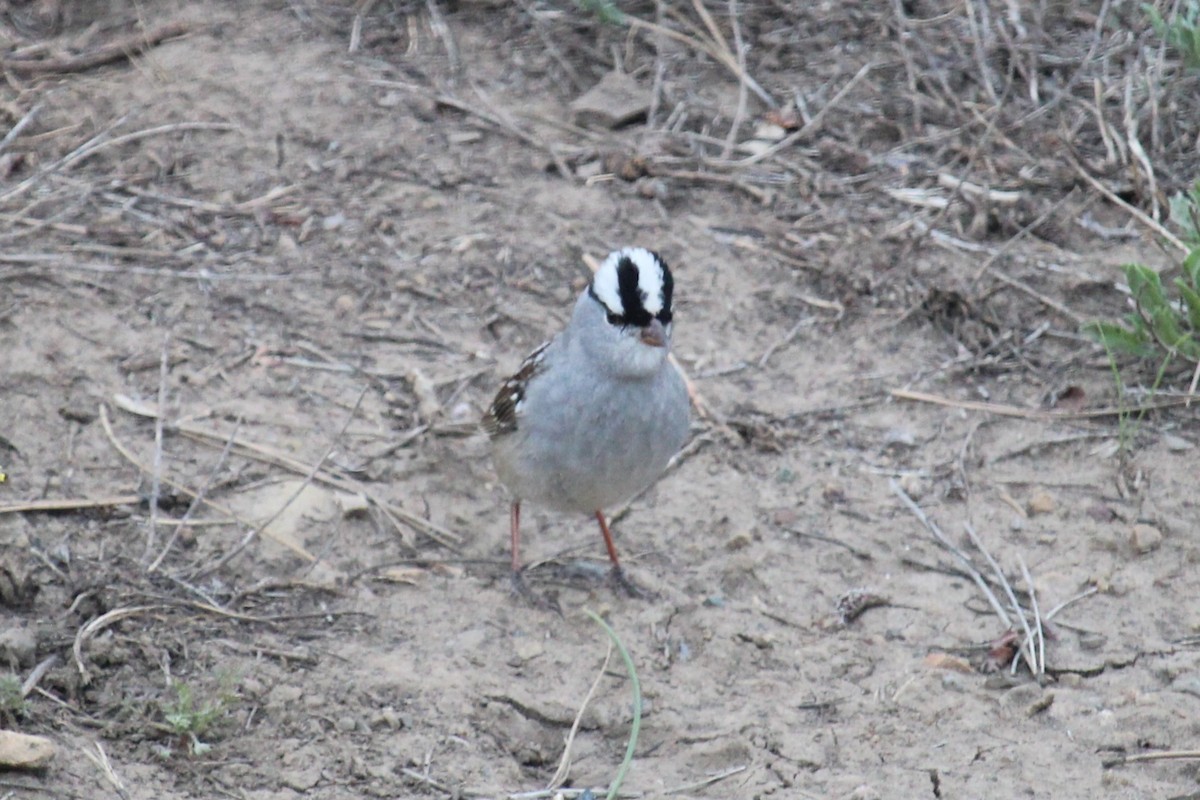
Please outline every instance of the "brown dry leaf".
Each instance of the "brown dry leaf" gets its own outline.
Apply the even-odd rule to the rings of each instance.
[[[969,674],[975,672],[967,660],[957,656],[945,653],[938,653],[934,652],[927,655],[923,660],[923,665],[931,669],[941,669],[954,671]]]
[[[1039,489],[1034,491],[1029,500],[1027,506],[1028,511],[1031,516],[1041,514],[1048,514],[1053,512],[1056,507],[1056,501],[1053,495],[1044,489]]]

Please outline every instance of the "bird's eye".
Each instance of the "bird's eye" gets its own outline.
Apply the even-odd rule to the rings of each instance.
[[[671,310],[668,309],[664,309],[657,314],[657,319],[664,325],[668,325],[671,323],[673,316]]]
[[[607,321],[611,324],[617,326],[623,326],[627,323],[625,317],[609,312],[607,315]]]

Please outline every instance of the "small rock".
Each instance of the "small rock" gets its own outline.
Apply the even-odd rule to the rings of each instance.
[[[544,654],[545,648],[541,641],[528,637],[519,639],[515,647],[515,654],[522,663],[532,660]]]
[[[885,447],[909,448],[915,447],[917,442],[916,437],[913,431],[907,428],[893,428],[884,433],[884,443]]]
[[[365,514],[370,509],[370,503],[366,496],[360,493],[349,493],[339,492],[334,495],[335,503],[338,507],[343,517],[348,517]]]
[[[941,683],[943,688],[949,691],[964,692],[968,687],[967,683],[961,674],[954,672],[947,672],[942,674]]]
[[[357,303],[354,297],[348,294],[343,294],[336,298],[334,302],[334,310],[337,317],[346,317],[353,313],[356,309]]]
[[[744,549],[750,545],[752,541],[752,536],[748,533],[743,531],[736,534],[729,538],[725,545],[725,549],[732,552]]]
[[[882,796],[878,790],[868,784],[864,784],[857,787],[844,797],[848,800],[881,800]]]
[[[1163,534],[1155,527],[1148,524],[1139,523],[1132,526],[1129,538],[1130,544],[1134,551],[1139,554],[1148,553],[1158,548],[1162,544]]]
[[[919,500],[926,495],[930,487],[929,482],[917,474],[909,473],[901,476],[898,482],[903,490],[914,500]]]
[[[399,106],[403,103],[405,96],[397,91],[388,91],[376,100],[376,105],[382,108],[394,108]]]
[[[1200,673],[1192,672],[1186,672],[1177,676],[1172,682],[1171,687],[1172,691],[1186,693],[1200,698]]]
[[[282,685],[278,685],[271,690],[268,696],[267,703],[268,706],[279,707],[289,706],[297,702],[303,695],[303,690],[296,686]]]
[[[643,177],[637,180],[635,188],[639,195],[647,199],[653,199],[661,201],[667,200],[669,196],[669,192],[666,182],[659,178]]]
[[[1194,448],[1194,444],[1183,437],[1168,433],[1163,435],[1162,440],[1169,451],[1180,452],[1190,450]]]
[[[1036,699],[1025,708],[1025,715],[1031,717],[1049,709],[1053,704],[1055,697],[1054,693],[1050,691],[1045,691]]]
[[[454,145],[459,145],[473,143],[482,139],[483,135],[477,131],[458,131],[447,134],[447,139],[448,143]]]
[[[279,774],[279,780],[283,785],[300,792],[306,792],[316,786],[321,778],[321,765],[313,764],[305,768],[299,769],[284,769]]]
[[[1027,505],[1027,510],[1031,515],[1046,514],[1052,513],[1056,507],[1056,502],[1054,496],[1042,488],[1034,492],[1030,498]]]
[[[583,164],[575,168],[576,175],[579,179],[584,180],[598,176],[604,172],[604,164],[602,160],[597,159]]]
[[[36,659],[37,642],[35,634],[29,629],[23,626],[14,625],[0,631],[0,664],[6,665],[13,669],[32,666]]]
[[[571,109],[576,125],[593,125],[613,129],[632,122],[648,113],[651,102],[650,90],[643,87],[632,77],[626,73],[615,71],[606,74],[598,84],[572,102]]]
[[[467,401],[460,401],[451,408],[449,416],[451,421],[461,423],[469,420],[473,422],[478,416],[476,409]]]
[[[296,239],[287,233],[281,233],[276,243],[277,254],[284,258],[292,258],[299,254],[300,249]]]
[[[378,711],[371,719],[371,723],[372,727],[383,726],[389,729],[394,730],[401,728],[403,724],[400,716],[392,706],[386,706]]]
[[[39,769],[45,767],[55,755],[56,750],[53,742],[45,737],[19,733],[14,731],[0,731],[0,766],[11,769]]]
[[[786,527],[793,525],[797,521],[799,516],[795,510],[790,508],[780,508],[772,511],[772,521],[775,526]]]
[[[1000,697],[1000,705],[1011,707],[1027,708],[1040,700],[1044,691],[1042,687],[1036,683],[1031,682],[1018,685],[1004,692]]]
[[[358,722],[355,717],[348,715],[343,715],[336,720],[336,727],[341,732],[347,733],[355,731],[358,727]]]

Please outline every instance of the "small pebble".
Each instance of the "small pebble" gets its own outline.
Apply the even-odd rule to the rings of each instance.
[[[947,672],[941,675],[942,687],[948,691],[963,692],[967,690],[967,683],[961,674],[954,672]]]
[[[1134,551],[1139,554],[1148,553],[1158,548],[1163,540],[1163,535],[1157,528],[1151,525],[1139,523],[1132,526],[1129,538],[1130,544]]]
[[[36,660],[37,640],[35,634],[27,627],[15,625],[4,630],[0,630],[0,665],[8,666],[13,669],[32,666]]]
[[[1031,515],[1048,514],[1054,511],[1056,507],[1055,497],[1045,490],[1039,489],[1034,492],[1030,498],[1027,505],[1027,510]]]
[[[1171,684],[1172,691],[1180,692],[1192,695],[1196,697],[1200,697],[1200,673],[1192,672],[1186,672],[1177,676]]]
[[[911,448],[916,446],[916,436],[910,429],[904,428],[892,428],[885,433],[884,438],[884,443],[886,447],[896,447]]]
[[[278,685],[271,690],[268,696],[267,704],[270,706],[279,707],[288,706],[296,702],[303,696],[303,692],[298,686]]]
[[[374,716],[371,721],[372,727],[381,725],[393,730],[400,729],[403,725],[400,716],[393,707],[388,706],[379,710]]]
[[[1169,451],[1180,452],[1190,450],[1194,448],[1194,444],[1183,437],[1168,433],[1163,435],[1163,442]]]
[[[746,532],[739,532],[730,538],[725,545],[726,550],[731,552],[741,550],[749,546],[752,542],[752,538],[750,534]]]

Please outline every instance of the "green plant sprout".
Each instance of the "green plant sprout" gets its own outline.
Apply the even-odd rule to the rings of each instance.
[[[1200,248],[1200,180],[1197,180],[1188,191],[1173,194],[1169,200],[1170,220],[1175,227],[1180,231],[1182,240],[1191,248]]]
[[[1200,247],[1193,250],[1182,263],[1182,274],[1171,283],[1177,296],[1171,297],[1159,274],[1149,267],[1135,263],[1122,266],[1135,308],[1121,322],[1101,320],[1088,323],[1083,330],[1113,352],[1148,358],[1164,352],[1172,360],[1179,358],[1194,364],[1200,363]]]
[[[1186,0],[1175,16],[1168,23],[1154,5],[1148,3],[1141,5],[1156,33],[1170,46],[1179,52],[1186,66],[1193,69],[1200,69],[1200,0]]]
[[[0,720],[10,720],[14,717],[22,715],[26,709],[26,705],[22,690],[22,685],[20,680],[16,675],[0,675]]]
[[[192,755],[198,756],[207,753],[211,746],[203,742],[200,737],[207,734],[215,722],[226,714],[232,698],[230,693],[223,690],[214,698],[208,698],[201,702],[196,699],[190,686],[182,681],[174,681],[172,687],[176,696],[173,701],[162,706],[164,719],[174,735],[187,744],[188,752]]]

